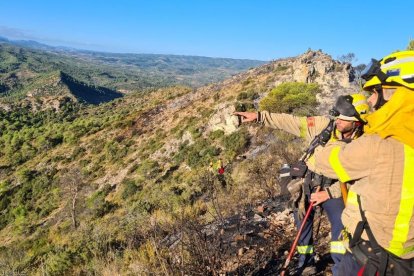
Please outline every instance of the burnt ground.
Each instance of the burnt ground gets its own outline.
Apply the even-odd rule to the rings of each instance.
[[[207,236],[219,237],[219,244],[223,252],[222,256],[225,260],[219,271],[219,275],[278,275],[285,261],[291,246],[295,238],[297,231],[294,226],[293,215],[290,210],[286,208],[286,198],[281,196],[272,200],[268,200],[264,202],[258,202],[255,207],[249,208],[245,210],[241,213],[228,218],[218,225],[205,228]],[[315,214],[314,229],[315,251],[317,255],[316,273],[309,275],[330,275],[331,267],[333,263],[329,255],[330,225],[326,216],[323,211],[321,215]],[[297,256],[295,255],[291,261],[286,275],[295,275],[295,268],[297,264]],[[318,220],[320,220],[320,224],[319,231],[317,230]]]

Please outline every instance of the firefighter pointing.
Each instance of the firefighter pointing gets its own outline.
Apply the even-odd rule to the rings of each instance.
[[[251,112],[237,112],[234,114],[241,117],[243,122],[249,122],[254,121],[273,128],[280,129],[307,140],[311,144],[303,161],[304,165],[295,167],[291,170],[297,169],[298,174],[302,174],[295,183],[298,183],[297,189],[293,186],[291,194],[298,194],[296,190],[300,191],[296,198],[294,216],[297,228],[303,230],[300,234],[298,241],[297,251],[300,256],[297,270],[297,274],[314,272],[313,227],[313,223],[314,211],[309,213],[309,218],[304,225],[304,227],[301,227],[302,221],[310,203],[311,194],[319,190],[318,186],[324,188],[319,192],[313,194],[313,204],[321,204],[326,211],[331,225],[331,256],[335,263],[333,270],[334,274],[337,265],[346,251],[339,239],[343,226],[341,220],[341,214],[344,208],[344,204],[337,181],[337,177],[330,178],[317,174],[307,169],[307,165],[313,162],[313,152],[320,144],[324,144],[329,140],[349,140],[357,138],[362,134],[364,122],[361,117],[365,115],[369,109],[365,96],[360,94],[352,94],[354,95],[341,96],[340,100],[350,104],[354,109],[358,110],[357,114],[349,114],[345,108],[343,112],[339,112],[333,120],[328,117],[321,116],[309,117],[299,117],[292,115],[271,113],[264,111],[255,113]]]

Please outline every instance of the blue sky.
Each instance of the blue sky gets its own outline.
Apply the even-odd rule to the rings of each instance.
[[[53,45],[59,45],[85,49],[114,52],[174,54],[269,60],[298,55],[309,49],[321,49],[335,58],[351,52],[355,54],[358,60],[354,63],[367,63],[371,57],[379,58],[395,50],[405,48],[410,38],[414,38],[414,1],[399,1],[394,4],[390,1],[336,0],[315,1],[271,0],[131,0],[70,0],[49,1],[0,0],[0,35],[12,39],[30,39]]]

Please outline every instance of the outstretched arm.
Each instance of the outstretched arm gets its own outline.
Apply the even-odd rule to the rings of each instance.
[[[255,121],[264,125],[275,129],[280,129],[292,134],[298,137],[301,137],[308,141],[310,141],[317,135],[327,126],[329,122],[329,118],[323,116],[305,117],[301,117],[289,114],[279,113],[273,113],[266,111],[262,111],[258,112],[234,112],[233,114],[241,117],[241,123],[245,123]]]

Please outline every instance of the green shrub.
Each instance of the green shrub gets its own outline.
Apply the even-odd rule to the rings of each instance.
[[[219,92],[216,92],[213,96],[213,100],[216,102],[220,100],[221,98],[221,96]]]
[[[79,139],[80,138],[76,137],[75,133],[71,131],[65,131],[63,134],[63,140],[64,142],[69,144],[74,145],[78,143]]]
[[[161,171],[160,165],[156,161],[148,159],[146,159],[141,163],[137,169],[137,173],[145,179],[151,179],[156,177]]]
[[[209,137],[209,138],[213,140],[218,139],[224,136],[224,131],[222,130],[218,130],[210,132]]]
[[[105,144],[104,148],[105,156],[108,161],[117,162],[121,161],[122,158],[127,155],[128,150],[127,148],[119,144],[118,142],[114,141],[109,141]]]
[[[279,64],[278,65],[274,70],[274,73],[278,73],[283,72],[289,69],[290,68],[292,67],[288,66]]]
[[[208,108],[201,108],[199,111],[199,112],[201,116],[201,117],[206,118],[211,116],[209,115],[212,115],[215,111],[214,109]]]
[[[76,146],[73,150],[72,152],[71,159],[74,160],[78,157],[84,154],[86,151],[83,147],[79,146]]]
[[[188,165],[193,168],[200,166],[205,166],[211,161],[212,157],[216,156],[220,154],[220,150],[213,145],[206,139],[197,139],[195,143],[187,147],[182,154],[185,156],[185,160]]]
[[[125,200],[126,199],[132,196],[136,193],[142,190],[142,185],[137,184],[135,180],[131,179],[124,179],[122,183],[123,189],[121,197]]]
[[[288,113],[297,115],[301,116],[308,115],[314,115],[317,105],[316,94],[320,92],[319,84],[310,83],[312,84],[293,82],[287,82],[289,83],[284,83],[271,90],[271,91],[266,97],[261,100],[259,104],[260,110],[266,110],[270,112],[279,113]]]
[[[250,77],[249,77],[244,81],[243,81],[242,85],[244,86],[248,86],[249,84],[253,83],[253,79]]]
[[[194,147],[190,149],[187,155],[186,162],[191,168],[195,168],[198,166],[203,165],[203,159],[201,155],[200,156],[200,151],[199,151]],[[205,164],[207,163],[205,162],[204,162]]]
[[[33,171],[26,168],[20,168],[22,169],[18,170],[16,174],[19,182],[21,182],[25,183],[30,181],[35,177],[36,173],[36,171]]]
[[[44,273],[47,275],[64,275],[66,271],[70,269],[73,264],[73,259],[74,259],[69,252],[63,251],[59,251],[61,252],[50,252],[47,254],[45,264],[44,262],[45,269]]]
[[[9,196],[5,195],[1,195],[0,198],[0,212],[2,212],[2,211],[7,209],[9,206],[11,202],[11,200]],[[1,216],[1,218],[5,219],[5,216]],[[0,224],[0,229],[2,228]]]
[[[255,108],[254,104],[251,102],[236,102],[235,105],[235,111],[240,112],[244,112],[254,110]]]
[[[190,141],[186,140],[184,142],[179,145],[178,152],[173,155],[173,156],[175,163],[179,164],[183,162],[185,159],[189,149],[189,145],[188,147],[189,142]]]
[[[133,210],[140,213],[151,213],[155,208],[155,204],[146,199],[141,199],[143,200],[138,200],[133,203]]]
[[[163,147],[164,143],[163,138],[163,136],[158,136],[157,134],[157,136],[150,138],[147,143],[144,149],[150,154],[151,154],[155,152],[159,149]]]
[[[236,155],[240,154],[247,146],[249,142],[248,133],[246,130],[242,129],[229,135],[223,137],[222,140],[223,145],[225,148],[225,153],[229,159],[233,159]]]
[[[238,94],[237,99],[237,100],[241,101],[245,100],[249,100],[252,101],[258,98],[259,96],[259,94],[253,90],[247,90],[249,91],[244,91]]]
[[[195,140],[200,137],[201,137],[202,133],[202,131],[199,127],[195,126],[193,126],[188,129],[188,130],[192,136],[193,139]]]
[[[114,209],[115,205],[105,200],[106,197],[112,189],[111,185],[106,185],[103,189],[96,192],[88,199],[87,203],[89,208],[94,216],[95,217],[102,217]]]
[[[0,197],[2,197],[9,189],[11,185],[9,181],[3,180],[1,181],[0,182]]]
[[[95,139],[91,141],[91,153],[94,154],[98,154],[102,152],[105,146],[104,142],[103,144],[101,140],[102,139]]]

